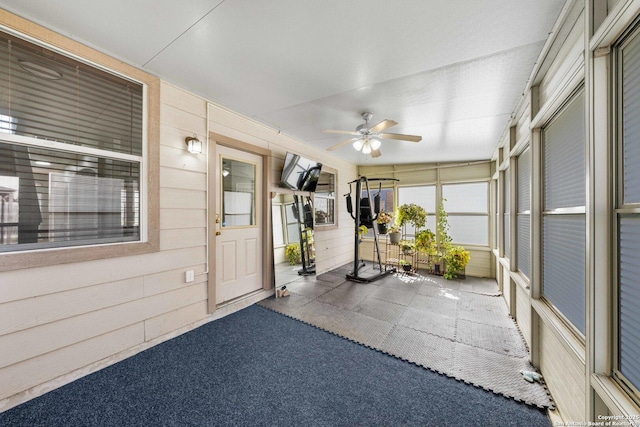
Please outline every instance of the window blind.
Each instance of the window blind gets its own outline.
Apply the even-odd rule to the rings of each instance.
[[[543,215],[543,284],[542,289],[544,297],[549,301],[581,332],[585,334],[585,300],[586,276],[585,269],[586,245],[585,205],[585,150],[586,140],[584,114],[585,109],[584,91],[580,91],[543,131],[543,150],[544,154],[543,171],[544,210]],[[568,214],[556,211],[563,208],[578,208],[578,212]]]
[[[530,214],[518,214],[517,219],[517,256],[518,268],[527,278],[531,278],[530,273]]]
[[[572,207],[580,207],[585,205],[585,120],[584,116],[585,112],[584,92],[581,92],[557,117],[544,131],[544,210]]]
[[[624,195],[623,199],[625,204],[634,203],[640,203],[640,145],[637,140],[640,136],[640,96],[638,96],[638,89],[640,85],[640,43],[635,40],[624,48],[622,56],[623,60],[623,133],[623,189]]]
[[[630,209],[637,207],[640,202],[640,93],[637,89],[640,85],[640,38],[637,34],[621,49],[622,71],[622,122],[621,155],[622,182],[618,182],[618,187],[622,187],[622,199],[618,201],[618,208],[625,210],[617,212],[618,228],[618,288],[617,303],[618,307],[617,337],[618,356],[617,369],[636,389],[640,391],[640,362],[638,358],[640,351],[640,293],[640,264],[637,257],[640,252],[640,214]]]
[[[3,95],[0,99],[0,114],[4,117],[2,127],[8,127],[7,122],[11,120],[14,134],[135,155],[142,155],[142,85],[114,75],[8,34],[0,32],[0,88]]]
[[[504,219],[503,223],[504,229],[504,257],[510,258],[510,253],[511,249],[510,244],[510,173],[509,169],[504,171],[504,213],[503,217]]]
[[[0,252],[6,252],[48,248],[135,241],[141,240],[141,172],[143,168],[143,85],[100,69],[15,36],[0,31],[0,179],[13,185],[1,209],[11,211],[11,217],[0,214]]]
[[[620,371],[636,388],[640,390],[640,365],[637,360],[640,353],[640,309],[640,284],[637,279],[640,275],[640,264],[637,259],[640,252],[640,215],[629,215],[619,218],[619,229],[620,233],[619,244],[619,353]]]
[[[516,237],[517,243],[517,268],[528,278],[530,278],[530,185],[531,163],[531,150],[528,148],[518,156],[517,161],[517,204],[518,208],[517,217],[517,233]]]
[[[518,192],[517,200],[518,212],[526,212],[530,210],[530,186],[531,164],[531,150],[528,148],[517,157],[517,194]]]
[[[585,255],[585,247],[586,243],[585,232],[585,215],[544,215],[543,220],[543,294],[580,332],[585,333],[585,282],[586,278]]]

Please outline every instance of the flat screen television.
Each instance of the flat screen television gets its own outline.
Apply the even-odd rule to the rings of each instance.
[[[300,191],[315,192],[322,167],[322,163],[317,162],[289,152],[287,152],[281,176],[280,186],[282,187]]]

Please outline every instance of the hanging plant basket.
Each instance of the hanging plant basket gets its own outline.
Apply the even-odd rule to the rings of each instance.
[[[388,228],[386,223],[379,223],[377,224],[378,228],[378,232],[382,235],[387,234]]]

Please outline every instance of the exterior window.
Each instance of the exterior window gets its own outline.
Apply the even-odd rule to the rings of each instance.
[[[394,205],[394,190],[392,187],[388,188],[383,188],[379,189],[370,187],[371,193],[370,201],[373,209],[373,198],[380,192],[380,211],[385,210],[384,211],[389,213],[393,213],[395,208]],[[373,231],[370,229],[364,237],[374,238]],[[367,189],[362,189],[362,197],[368,197]],[[355,208],[355,201],[354,203],[354,210]]]
[[[413,203],[423,207],[427,212],[427,219],[425,228],[436,231],[436,213],[437,209],[436,198],[436,185],[429,185],[425,186],[398,187],[398,204],[400,205]],[[407,224],[407,236],[413,238],[415,234],[415,230],[413,226]]]
[[[517,157],[517,236],[517,245],[516,249],[517,257],[517,268],[525,277],[530,278],[530,217],[530,186],[531,164],[531,150],[528,148]]]
[[[510,197],[510,170],[506,169],[503,173],[504,181],[504,208],[503,221],[504,243],[504,258],[511,258],[510,253],[511,253],[510,240]]]
[[[640,343],[640,309],[640,280],[640,263],[638,257],[640,250],[640,94],[637,87],[640,80],[640,33],[636,30],[617,50],[619,109],[618,123],[617,170],[615,217],[617,244],[617,266],[616,270],[617,284],[617,322],[616,326],[617,356],[613,374],[626,390],[640,400]]]
[[[285,246],[285,235],[283,223],[283,208],[281,204],[273,204],[272,209],[273,240],[274,247],[281,247]]]
[[[143,131],[143,85],[101,70],[9,34],[0,32],[0,162],[0,252],[12,252],[47,248],[135,241],[143,239],[141,219],[144,162]]]
[[[586,254],[585,191],[586,176],[585,155],[586,138],[585,133],[585,100],[584,91],[580,90],[542,131],[543,145],[543,192],[542,247],[543,285],[542,289],[545,300],[583,335],[585,334],[585,305],[586,273],[585,258]]]
[[[314,195],[315,226],[330,225],[336,225],[335,206],[335,174],[323,171],[320,175],[315,194]]]
[[[489,232],[489,209],[488,198],[489,186],[488,182],[476,182],[474,183],[446,184],[442,186],[442,196],[444,200],[444,206],[448,216],[448,220],[450,228],[449,233],[454,243],[488,246]]]
[[[297,210],[294,203],[288,203],[285,207],[286,228],[287,238],[287,243],[294,243],[300,241],[300,226],[297,217]]]

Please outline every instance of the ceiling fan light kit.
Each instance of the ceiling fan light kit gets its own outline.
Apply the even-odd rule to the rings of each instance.
[[[342,142],[327,149],[328,151],[332,151],[350,143],[352,143],[354,149],[361,152],[366,155],[371,154],[372,157],[378,157],[381,155],[380,148],[382,144],[381,139],[386,139],[401,140],[413,142],[421,142],[422,136],[387,133],[380,133],[384,130],[397,124],[395,121],[387,119],[370,128],[368,122],[374,115],[369,112],[363,112],[362,116],[366,123],[357,126],[356,131],[328,130],[324,130],[325,133],[334,133],[351,135],[355,137]]]

